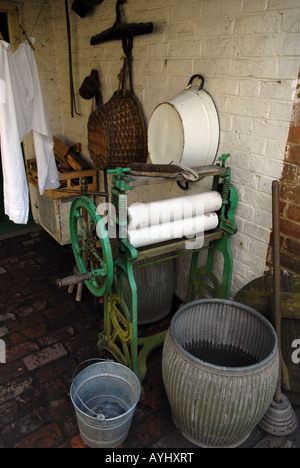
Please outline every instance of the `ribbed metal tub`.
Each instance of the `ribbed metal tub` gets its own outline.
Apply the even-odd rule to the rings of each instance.
[[[158,263],[152,263],[147,259],[137,261],[134,267],[134,275],[137,287],[137,301],[138,321],[139,325],[148,324],[158,321],[165,317],[171,310],[175,284],[174,273],[174,264],[173,260],[164,260],[165,256],[157,256],[155,259]],[[126,304],[130,307],[130,292],[128,279],[124,279],[124,297]]]
[[[235,447],[241,445],[248,437],[268,409],[276,389],[279,369],[279,356],[277,336],[273,327],[264,317],[254,310],[237,302],[219,299],[205,299],[191,302],[180,309],[173,317],[163,346],[162,365],[163,380],[171,408],[174,422],[177,427],[188,440],[201,447]]]

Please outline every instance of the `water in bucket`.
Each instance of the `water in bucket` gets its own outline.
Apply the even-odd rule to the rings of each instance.
[[[140,383],[137,377],[130,369],[123,365],[109,360],[90,365],[83,370],[73,379],[70,392],[71,397],[75,410],[78,424],[81,436],[85,443],[91,447],[99,448],[104,447],[116,447],[122,443],[127,437],[138,400],[140,396]]]
[[[92,402],[88,405],[91,410],[95,413],[99,415],[103,415],[106,419],[110,419],[115,418],[125,413],[128,409],[124,406],[122,401],[117,401],[120,400],[110,396],[108,397],[96,398],[94,402]]]

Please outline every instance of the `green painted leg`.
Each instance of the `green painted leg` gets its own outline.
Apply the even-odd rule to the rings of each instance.
[[[189,285],[187,298],[186,302],[189,302],[197,298],[199,299],[209,297],[220,297],[221,286],[219,281],[213,271],[213,263],[215,255],[215,246],[210,246],[208,253],[207,261],[206,265],[195,269],[192,273],[190,280],[191,281]]]
[[[224,261],[223,272],[222,282],[221,287],[221,293],[220,297],[223,298],[228,299],[230,294],[230,288],[232,276],[233,264],[233,260],[230,245],[230,237],[228,234],[218,242],[218,250],[222,253]]]
[[[228,175],[224,184],[222,198],[223,196],[223,204],[220,219],[220,228],[224,231],[224,235],[221,239],[212,241],[209,245],[208,249],[206,265],[199,268],[197,266],[198,257],[195,252],[192,257],[187,294],[186,302],[189,302],[195,298],[203,298],[207,297],[222,298],[228,299],[230,294],[230,288],[232,276],[233,262],[230,244],[231,235],[235,233],[237,229],[235,222],[235,211],[238,199],[236,189],[230,183],[230,177]],[[223,271],[220,281],[214,271],[217,250],[223,255]]]
[[[137,337],[138,333],[137,326],[138,321],[137,314],[138,314],[137,307],[137,288],[134,276],[133,269],[133,265],[132,261],[127,261],[127,277],[129,284],[131,292],[131,303],[130,316],[131,324],[130,322],[131,328],[131,335],[130,339],[131,343],[131,350],[132,368],[135,374],[139,377],[138,370],[138,350]]]
[[[138,357],[138,375],[141,382],[145,378],[147,371],[146,361],[149,353],[159,346],[163,345],[167,331],[167,330],[148,337],[138,339],[138,345],[141,346]]]
[[[196,255],[192,257],[189,281],[186,302],[192,301],[195,297],[200,299],[201,298],[209,297],[218,298],[229,298],[232,273],[232,267],[233,263],[230,245],[230,236],[226,234],[224,238],[214,242],[209,246],[208,251],[206,265],[201,267],[197,268]],[[224,263],[222,277],[220,281],[214,272],[216,252],[219,250],[223,256]]]

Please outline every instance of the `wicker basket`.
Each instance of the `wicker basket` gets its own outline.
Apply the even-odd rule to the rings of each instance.
[[[125,167],[133,163],[142,163],[146,161],[147,155],[147,142],[145,125],[140,106],[133,94],[127,90],[125,94],[120,90],[117,90],[106,104],[98,108],[90,115],[88,123],[88,140],[90,154],[93,161],[97,168],[101,170],[116,166]]]

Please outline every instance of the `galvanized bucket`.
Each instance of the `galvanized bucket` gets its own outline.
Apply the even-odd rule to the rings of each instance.
[[[164,344],[162,360],[163,380],[171,408],[174,422],[185,437],[196,445],[203,447],[235,447],[241,445],[249,436],[252,430],[259,422],[269,407],[276,389],[279,370],[279,356],[277,335],[270,323],[261,315],[251,308],[230,300],[214,299],[204,299],[195,301],[185,305],[173,316]]]
[[[127,437],[132,421],[133,416],[140,396],[141,389],[139,380],[136,376],[128,367],[110,360],[104,360],[90,365],[75,376],[78,367],[92,360],[85,361],[74,370],[70,393],[71,399],[74,406],[81,437],[88,446],[94,448],[113,448],[119,446]]]

